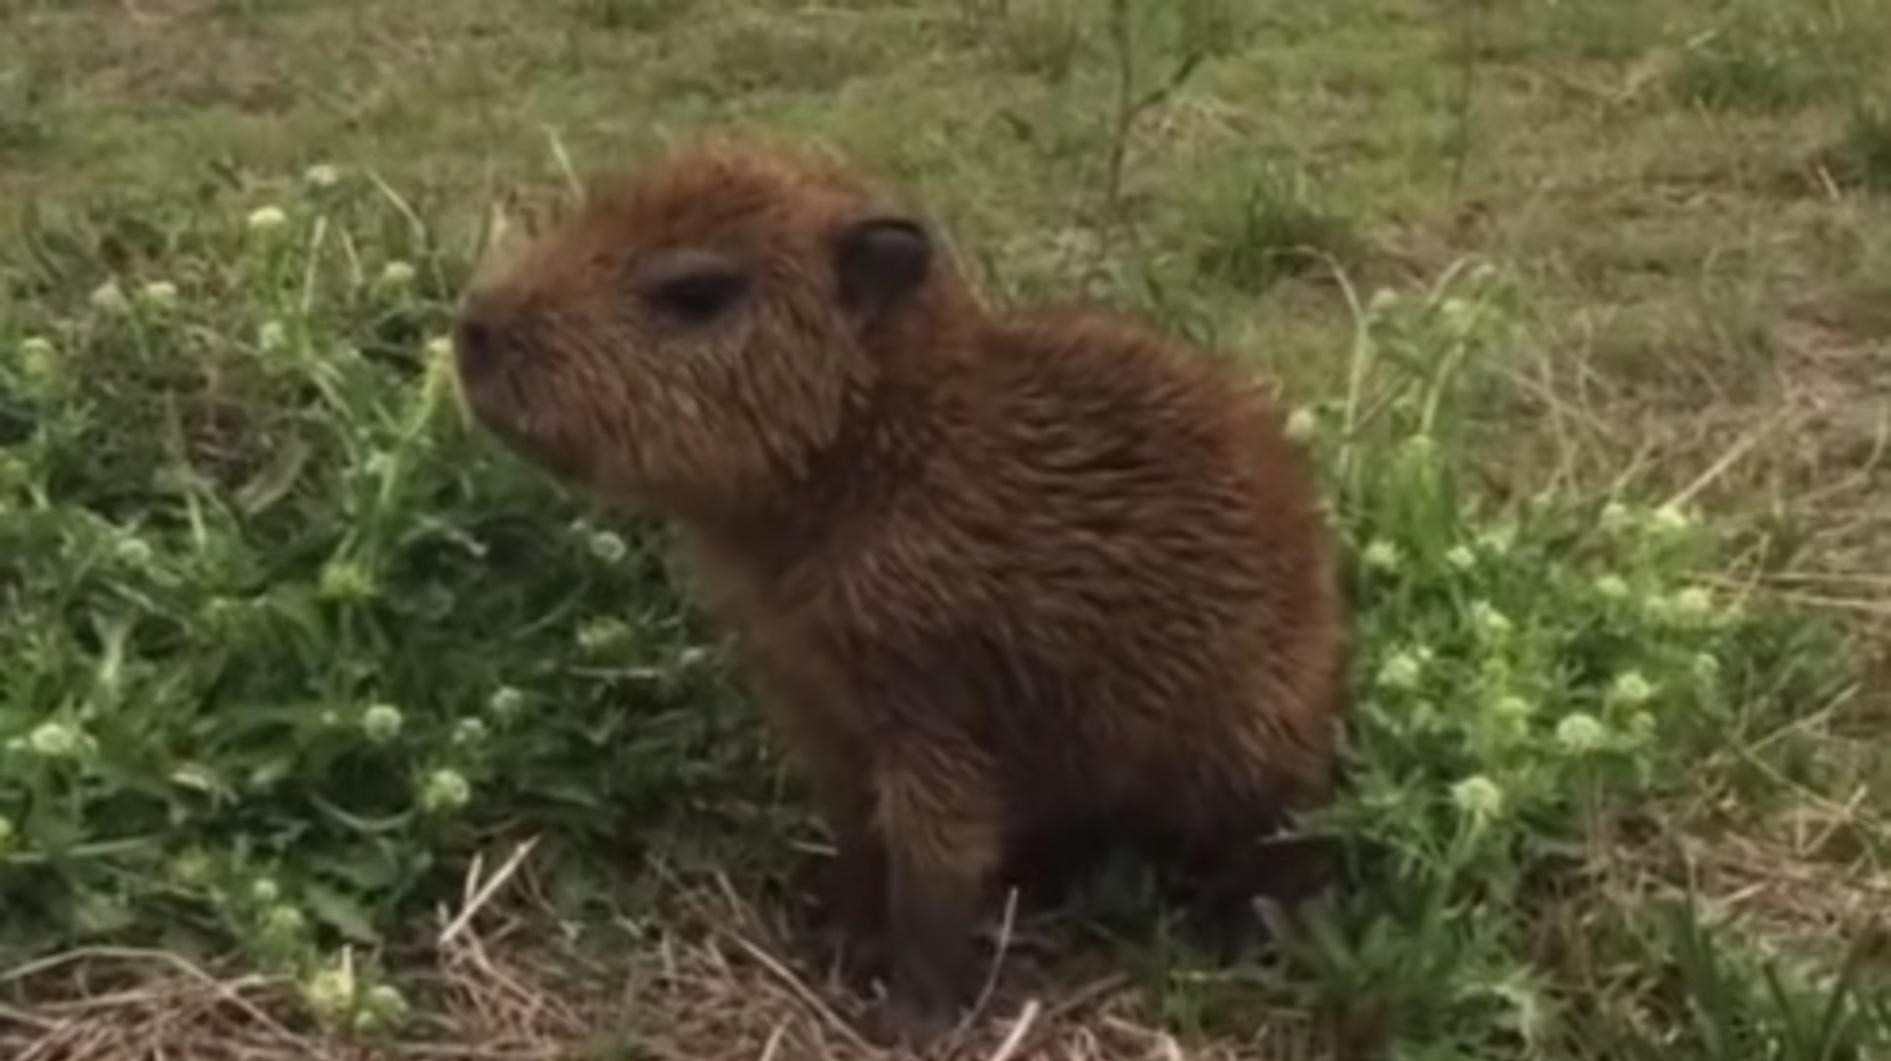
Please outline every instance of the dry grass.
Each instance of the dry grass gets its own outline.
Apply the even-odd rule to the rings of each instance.
[[[469,871],[465,906],[440,913],[438,933],[391,956],[433,1005],[401,1038],[345,1036],[309,1027],[286,981],[243,974],[238,963],[201,967],[169,952],[90,947],[48,957],[0,975],[0,1055],[15,1061],[155,1061],[170,1058],[252,1061],[462,1058],[471,1061],[536,1061],[572,1057],[655,1058],[664,1061],[894,1061],[916,1054],[869,1043],[859,1024],[867,1000],[805,970],[783,943],[787,929],[736,893],[725,877],[689,885],[673,878],[657,915],[637,930],[638,944],[606,960],[575,945],[575,931],[552,911],[530,860],[521,857],[482,882],[477,864]],[[924,1056],[942,1061],[1220,1061],[1325,1057],[1301,1014],[1282,1014],[1247,1040],[1188,1045],[1153,1025],[1142,997],[1120,972],[1103,971],[1091,955],[1030,957],[1012,950],[1009,926],[999,925],[989,988],[958,1030]]]

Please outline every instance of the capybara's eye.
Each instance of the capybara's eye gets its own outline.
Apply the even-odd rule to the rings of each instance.
[[[741,293],[741,276],[734,274],[709,273],[682,277],[665,284],[656,291],[656,298],[661,306],[680,318],[695,322],[705,321],[721,313]]]
[[[722,313],[741,296],[746,286],[746,277],[738,266],[720,256],[698,252],[678,252],[651,263],[643,270],[642,285],[645,296],[658,311],[687,324],[706,323]]]

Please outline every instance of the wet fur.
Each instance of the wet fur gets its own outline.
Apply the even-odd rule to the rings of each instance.
[[[1345,635],[1329,540],[1305,466],[1266,395],[1228,364],[1123,317],[1084,308],[997,314],[979,304],[935,242],[916,277],[881,259],[850,260],[844,242],[874,217],[912,218],[830,160],[728,143],[686,151],[599,195],[578,217],[475,286],[467,306],[508,337],[503,366],[466,374],[474,411],[505,438],[568,478],[647,505],[677,522],[707,610],[736,636],[755,694],[794,757],[807,767],[839,843],[834,900],[854,939],[886,941],[896,1027],[936,1032],[976,980],[970,930],[1003,872],[1070,835],[1158,837],[1182,859],[1226,863],[1291,810],[1320,804],[1331,792]],[[741,315],[694,338],[649,317],[633,293],[636,276],[698,249],[752,271],[754,298]]]

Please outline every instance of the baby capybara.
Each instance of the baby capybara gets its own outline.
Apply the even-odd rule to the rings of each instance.
[[[1232,365],[1125,318],[1096,310],[997,312],[980,303],[927,222],[828,157],[749,144],[719,142],[678,151],[637,177],[600,187],[572,217],[472,284],[457,322],[455,356],[473,415],[509,444],[567,480],[658,513],[679,530],[708,613],[734,635],[758,700],[812,780],[838,842],[835,903],[854,939],[883,941],[890,965],[889,1027],[922,1039],[946,1025],[980,979],[972,931],[995,882],[1016,854],[1076,832],[1148,832],[1202,856],[1225,855],[1330,793],[1343,694],[1344,610],[1311,477],[1270,399]]]

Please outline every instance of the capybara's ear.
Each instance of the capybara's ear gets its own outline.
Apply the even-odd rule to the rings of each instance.
[[[899,302],[925,281],[932,257],[932,241],[923,226],[908,217],[888,215],[873,215],[847,224],[838,235],[834,252],[843,306],[872,320]]]

